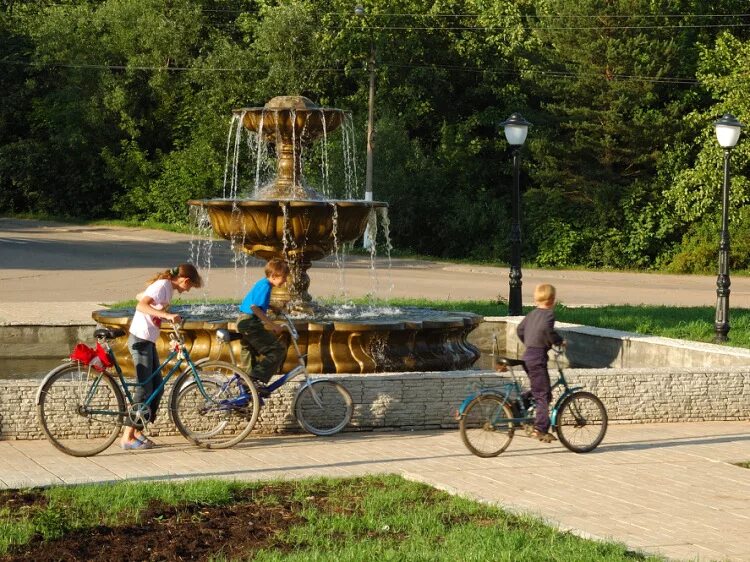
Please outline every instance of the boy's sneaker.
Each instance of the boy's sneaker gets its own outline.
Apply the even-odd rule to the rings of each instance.
[[[534,429],[531,435],[534,438],[542,442],[546,443],[550,443],[555,441],[558,439],[551,433],[544,433],[536,429]]]
[[[256,388],[258,392],[258,395],[262,398],[266,398],[270,397],[271,393],[271,392],[266,385],[260,382],[256,382]]]
[[[257,390],[260,397],[262,398],[266,398],[270,397],[271,393],[267,388],[268,383],[261,380],[261,379],[254,377],[250,374],[250,378],[254,384]]]

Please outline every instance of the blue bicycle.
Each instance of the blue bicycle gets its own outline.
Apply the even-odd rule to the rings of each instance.
[[[350,393],[343,385],[333,379],[322,377],[311,377],[308,372],[306,362],[306,355],[301,353],[298,342],[299,335],[293,321],[286,315],[280,314],[284,327],[289,334],[290,343],[298,363],[290,370],[267,385],[251,378],[259,398],[259,407],[263,406],[276,390],[299,376],[303,376],[304,380],[297,389],[292,402],[292,410],[297,421],[304,430],[317,436],[331,436],[341,431],[350,423],[353,413],[353,401]],[[219,328],[216,332],[216,337],[220,344],[218,356],[222,355],[222,347],[227,346],[231,362],[205,358],[197,361],[196,366],[203,370],[225,373],[229,380],[235,377],[249,378],[245,371],[240,365],[232,349],[231,342],[242,338],[242,334]]]
[[[507,449],[517,429],[521,428],[530,436],[533,430],[534,416],[534,403],[523,390],[514,373],[514,367],[523,366],[524,361],[505,357],[496,357],[496,370],[510,373],[510,380],[501,387],[483,388],[472,392],[462,403],[458,412],[462,441],[471,452],[480,457],[495,457]],[[600,444],[606,433],[608,421],[606,409],[598,397],[577,387],[571,387],[565,379],[560,360],[563,348],[553,348],[558,377],[552,386],[553,390],[558,387],[563,390],[550,411],[551,429],[555,431],[561,443],[572,452],[581,453],[592,451]]]

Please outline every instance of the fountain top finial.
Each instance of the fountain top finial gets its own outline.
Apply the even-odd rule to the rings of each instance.
[[[265,104],[264,109],[268,109],[285,110],[289,109],[302,110],[308,109],[306,110],[322,109],[309,98],[302,96],[276,96],[270,100]]]

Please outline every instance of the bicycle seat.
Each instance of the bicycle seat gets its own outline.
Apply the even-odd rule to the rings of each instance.
[[[233,332],[229,330],[225,329],[217,329],[216,332],[216,337],[219,342],[224,344],[233,341],[238,340],[242,338],[242,334],[238,332]]]
[[[514,359],[506,357],[497,357],[495,361],[496,365],[502,365],[507,367],[518,366],[523,366],[525,361],[518,359]]]
[[[101,328],[94,331],[94,336],[98,339],[105,339],[110,340],[118,338],[127,334],[125,331],[121,329]]]

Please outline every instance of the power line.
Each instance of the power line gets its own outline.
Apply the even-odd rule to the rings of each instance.
[[[268,73],[268,68],[228,68],[216,67],[212,68],[202,67],[146,66],[113,65],[103,64],[69,63],[0,60],[0,64],[34,67],[46,67],[99,70],[128,70],[151,71],[184,72],[251,72]],[[316,69],[305,69],[310,72],[345,72],[344,68],[314,68]]]
[[[740,13],[738,14],[553,14],[520,14],[516,16],[526,21],[550,19],[560,20],[571,19],[653,19],[676,18],[750,18],[750,13]],[[523,25],[528,30],[568,31],[601,29],[610,30],[684,29],[701,29],[749,27],[750,23],[739,23],[689,24],[678,24],[562,26],[558,27]],[[433,31],[437,30],[460,31],[500,31],[510,29],[516,29],[519,25],[444,26],[392,25],[363,26],[363,30],[389,31],[420,30]],[[478,13],[442,14],[416,13],[374,13],[366,15],[366,19],[385,18],[476,18],[487,15]],[[198,11],[205,13],[252,14],[255,12],[239,10],[202,8]],[[330,12],[319,15],[321,17],[335,15],[348,19],[358,18],[353,13]],[[70,4],[49,4],[41,8],[42,12],[47,7],[75,7]],[[222,22],[220,27],[236,26],[237,22]],[[29,14],[13,13],[9,16],[23,17]]]
[[[422,69],[432,70],[439,69],[481,74],[512,75],[538,75],[565,78],[590,77],[598,77],[603,75],[595,73],[576,73],[568,71],[541,70],[529,69],[496,70],[490,69],[471,69],[459,66],[441,65],[401,65],[384,63],[388,66],[393,68]],[[696,85],[700,83],[699,80],[680,77],[657,77],[621,74],[614,74],[607,79],[617,81],[637,81],[659,83],[679,84],[690,85]]]
[[[715,18],[748,17],[750,13],[725,14],[662,13],[615,14],[602,13],[596,14],[574,14],[517,14],[521,17],[546,18],[552,19],[573,18],[643,18]],[[477,12],[425,13],[374,12],[366,14],[365,18],[378,18],[383,17],[396,18],[400,17],[445,18],[465,18],[486,16],[486,13]],[[252,14],[257,13],[248,10],[223,8],[199,8],[199,11],[206,13],[221,13]],[[358,18],[352,11],[342,12],[324,12],[318,15],[322,17],[327,16],[339,16],[343,18]],[[38,8],[42,9],[52,7],[81,7],[76,4],[61,2],[54,3],[50,2]],[[172,8],[173,11],[181,8]],[[25,6],[21,3],[18,7]]]
[[[686,25],[639,25],[627,26],[607,25],[560,27],[552,27],[542,26],[536,27],[522,26],[525,30],[534,31],[565,31],[588,30],[636,30],[659,29],[698,29],[750,27],[750,23],[728,23],[726,24]],[[376,26],[364,27],[361,29],[376,31],[415,31],[419,30],[440,31],[501,31],[518,29],[519,25],[505,25],[501,26],[458,26],[454,27],[434,26]]]
[[[105,70],[123,70],[181,72],[253,73],[268,73],[268,68],[187,67],[139,66],[71,63],[45,63],[41,62],[0,60],[0,64],[25,66],[30,67],[47,67],[76,69]],[[529,69],[490,69],[470,68],[454,65],[407,65],[391,63],[381,61],[380,65],[392,68],[410,69],[445,70],[477,74],[510,75],[537,75],[564,78],[575,78],[584,76],[595,77],[602,75],[593,73],[576,73],[568,71],[541,70]],[[699,84],[698,80],[681,77],[660,77],[618,74],[613,74],[607,79],[617,81],[635,81],[691,85]],[[305,69],[306,72],[320,72],[347,73],[347,68],[319,68]]]

